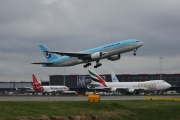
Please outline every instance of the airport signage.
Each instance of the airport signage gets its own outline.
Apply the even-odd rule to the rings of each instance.
[[[77,86],[85,86],[90,85],[90,84],[92,80],[90,76],[77,76]],[[106,79],[105,80],[106,77],[105,76],[101,76],[105,81]]]

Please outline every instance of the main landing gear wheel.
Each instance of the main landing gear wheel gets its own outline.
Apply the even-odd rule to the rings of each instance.
[[[95,64],[94,68],[97,68],[103,65],[101,63],[100,64],[98,59],[96,62],[96,66]]]
[[[95,65],[94,68],[97,68],[103,65],[100,63],[99,63]]]
[[[91,63],[88,63],[83,66],[85,68],[91,65]]]

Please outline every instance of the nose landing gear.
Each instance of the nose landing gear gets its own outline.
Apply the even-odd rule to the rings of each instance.
[[[133,55],[136,56],[136,54],[137,48],[136,50],[135,48],[134,53]]]

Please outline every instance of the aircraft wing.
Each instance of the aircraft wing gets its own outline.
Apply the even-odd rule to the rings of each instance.
[[[136,90],[143,91],[147,91],[149,89],[145,88],[140,88],[142,89],[138,89]]]
[[[125,90],[129,88],[126,87],[115,87],[119,90]]]
[[[116,88],[120,90],[120,89],[123,90],[128,89],[141,90],[147,90],[147,88],[141,88],[139,89],[135,88],[137,89],[125,87],[114,87]]]
[[[51,65],[55,63],[51,62],[39,62],[37,63],[31,63],[34,64],[42,64]]]
[[[126,90],[126,89],[132,89],[127,87],[116,87],[116,89],[118,89],[118,90]],[[134,89],[134,90],[139,90],[139,91],[148,90],[146,88],[141,88],[141,89]],[[133,89],[133,88],[132,88]]]
[[[110,89],[110,87],[96,87],[88,85],[87,88],[90,89]]]
[[[128,90],[128,89],[132,89],[127,87],[117,87],[116,90]],[[134,89],[135,91],[147,91],[147,88],[140,88],[140,89],[137,89],[138,88]],[[133,88],[132,88],[133,89]]]
[[[76,57],[80,58],[89,57],[89,55],[92,55],[87,53],[82,53],[68,52],[63,52],[51,51],[47,51],[45,52],[53,53],[63,56],[64,55],[72,57]]]

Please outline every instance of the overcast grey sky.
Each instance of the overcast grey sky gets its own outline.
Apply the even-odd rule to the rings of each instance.
[[[63,75],[65,70],[65,74],[88,74],[87,69],[83,68],[83,64],[71,67],[45,68],[40,65],[33,65],[32,62],[44,62],[46,61],[38,46],[40,44],[44,44],[54,51],[71,52],[76,52],[127,39],[140,39],[144,44],[137,52],[137,56],[133,56],[133,52],[122,54],[121,59],[117,61],[111,62],[107,60],[101,60],[102,66],[94,70],[101,74],[109,74],[111,69],[117,74],[153,74],[160,73],[160,61],[159,57],[162,56],[162,73],[180,73],[180,13],[179,15],[180,7],[180,0],[151,0],[147,1],[143,0],[18,0],[14,1],[10,0],[1,0],[0,3],[0,75],[0,81],[30,81],[32,73],[36,75],[38,79],[49,80],[49,74],[59,74]],[[93,68],[94,64],[88,68]]]

